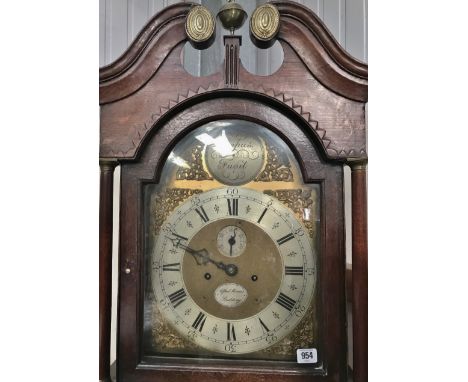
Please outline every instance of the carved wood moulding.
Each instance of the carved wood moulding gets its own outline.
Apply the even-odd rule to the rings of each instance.
[[[281,18],[278,36],[284,50],[284,61],[280,69],[271,76],[257,76],[248,72],[240,65],[235,88],[225,82],[223,64],[218,73],[204,77],[194,77],[185,71],[181,63],[182,48],[187,39],[185,32],[185,19],[193,4],[181,3],[168,7],[149,22],[126,52],[114,63],[100,70],[101,134],[100,157],[132,160],[137,157],[146,137],[166,119],[175,117],[184,108],[210,98],[232,97],[238,91],[240,97],[249,97],[257,99],[269,106],[286,108],[306,122],[319,141],[325,157],[337,160],[366,158],[365,114],[364,107],[367,100],[367,65],[355,60],[342,49],[318,17],[307,8],[286,2],[274,1]]]

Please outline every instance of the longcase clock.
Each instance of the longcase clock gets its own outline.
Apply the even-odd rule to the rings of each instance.
[[[118,277],[117,381],[178,381],[308,381],[339,382],[348,381],[344,230],[343,165],[352,167],[353,271],[353,326],[354,381],[367,381],[367,289],[365,104],[367,100],[367,66],[345,53],[314,13],[295,3],[275,1],[259,6],[250,16],[237,4],[229,1],[215,17],[205,7],[189,3],[174,4],[152,18],[122,57],[100,71],[101,132],[100,137],[101,194],[100,217],[100,380],[109,380],[109,367],[113,172],[116,165],[121,165],[121,184]],[[285,56],[280,70],[269,76],[257,76],[245,71],[239,58],[243,40],[234,31],[248,19],[252,41],[262,50],[279,40]],[[187,40],[197,49],[206,49],[215,38],[216,21],[226,29],[224,63],[217,73],[197,78],[186,72],[181,62],[181,53]]]

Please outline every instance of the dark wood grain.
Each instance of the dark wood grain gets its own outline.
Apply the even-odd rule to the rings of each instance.
[[[280,69],[270,76],[254,76],[240,65],[237,89],[262,95],[266,98],[273,98],[310,120],[310,127],[320,132],[321,143],[329,159],[367,158],[366,145],[364,104],[367,100],[367,65],[351,58],[336,42],[330,33],[311,11],[294,3],[277,2],[281,17],[281,28],[278,37],[284,52],[284,61]],[[214,97],[223,97],[222,93],[227,87],[224,80],[224,65],[213,75],[195,78],[185,71],[181,62],[182,47],[187,40],[184,30],[184,19],[190,5],[185,3],[167,9],[149,22],[130,49],[115,63],[101,69],[100,77],[101,131],[100,157],[135,159],[142,141],[159,119],[164,117],[184,102],[198,103],[208,93]]]
[[[111,306],[112,284],[112,238],[113,216],[113,174],[117,162],[113,161],[100,161],[100,196],[99,219],[99,377],[100,381],[108,381],[110,378],[110,347],[111,325]]]
[[[353,320],[353,373],[355,382],[368,382],[368,264],[367,241],[367,198],[366,163],[361,164],[351,164],[352,176],[352,253],[353,273],[352,278],[353,300],[352,308]]]

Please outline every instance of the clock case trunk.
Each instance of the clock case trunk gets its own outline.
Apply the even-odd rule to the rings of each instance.
[[[355,304],[364,310],[357,310],[358,334],[357,354],[362,375],[367,374],[367,263],[365,217],[362,206],[365,201],[365,164],[367,160],[365,137],[365,103],[367,99],[367,67],[344,52],[318,18],[307,8],[288,2],[272,2],[280,11],[281,25],[278,37],[284,51],[283,67],[276,73],[268,77],[253,76],[240,66],[237,85],[226,87],[222,72],[206,77],[193,77],[186,73],[180,63],[181,50],[187,38],[182,28],[191,3],[181,3],[167,8],[148,23],[126,53],[114,63],[100,70],[101,137],[100,152],[102,174],[101,185],[108,185],[115,164],[121,164],[121,178],[117,355],[118,381],[220,381],[264,381],[266,377],[279,381],[309,381],[342,382],[347,380],[347,365],[343,177],[343,163],[363,165],[353,174],[359,181],[355,191],[361,195],[359,204],[353,206],[360,215],[357,247],[362,259],[363,273],[354,275],[359,284],[353,289]],[[312,373],[291,364],[240,361],[146,358],[142,355],[143,263],[143,185],[148,182],[158,182],[163,165],[170,151],[186,133],[205,123],[224,119],[243,119],[255,122],[276,133],[289,145],[300,165],[304,183],[319,183],[321,191],[321,245],[318,262],[319,317],[323,326],[319,337],[321,367]],[[109,307],[107,303],[110,284],[108,268],[101,266],[100,291],[100,317],[101,379],[108,377],[105,353],[109,343]],[[108,187],[102,187],[100,263],[105,265],[109,258],[109,208]]]

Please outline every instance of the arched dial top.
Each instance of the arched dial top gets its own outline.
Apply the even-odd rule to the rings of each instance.
[[[305,227],[294,217],[294,213],[274,197],[251,189],[235,187],[223,187],[193,196],[173,211],[164,223],[156,242],[152,257],[152,283],[155,297],[166,320],[186,339],[209,351],[220,353],[239,354],[254,352],[272,345],[290,333],[302,319],[310,304],[315,290],[316,278],[316,255]]]

